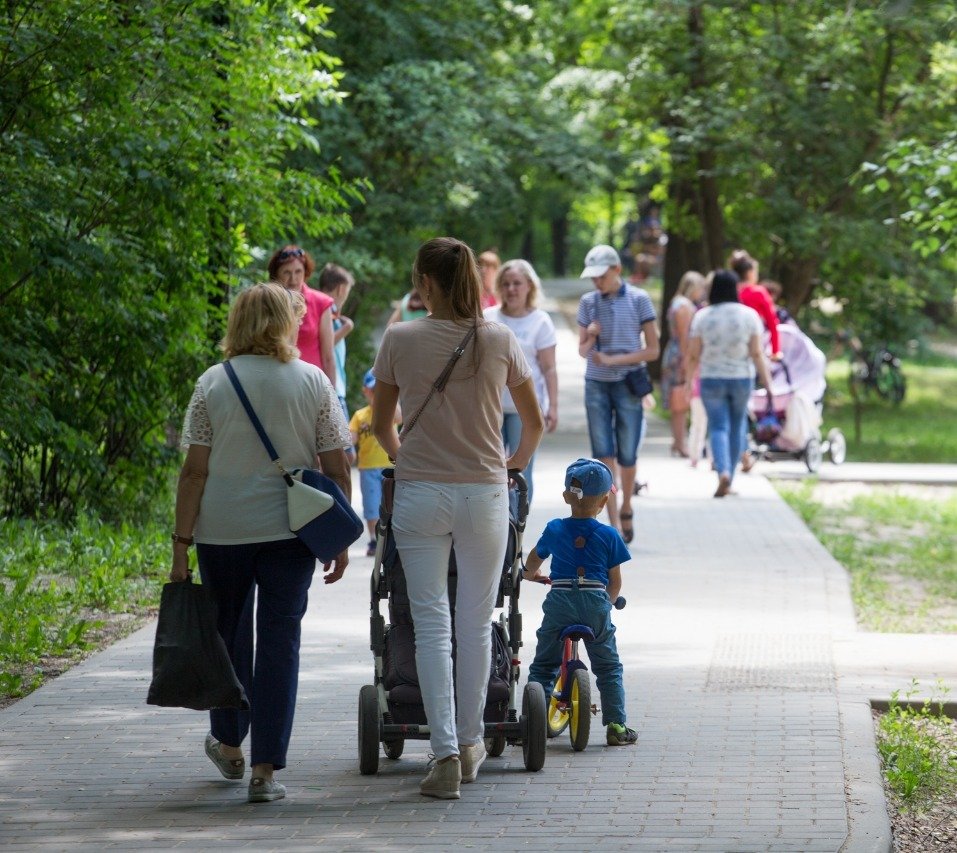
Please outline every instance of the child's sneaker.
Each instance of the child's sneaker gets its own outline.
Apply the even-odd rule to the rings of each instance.
[[[612,723],[607,726],[606,733],[606,745],[613,746],[629,745],[636,743],[638,738],[637,732],[633,729],[629,728],[623,724],[616,723]]]
[[[434,762],[426,777],[420,784],[420,791],[422,795],[434,797],[441,799],[459,799],[462,776],[459,756],[453,756],[446,760]]]
[[[375,556],[376,552],[376,540],[373,539],[368,542],[367,547],[366,556],[370,557]]]

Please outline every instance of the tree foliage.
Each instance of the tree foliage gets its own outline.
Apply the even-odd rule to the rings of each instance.
[[[0,217],[9,226],[0,251],[0,323],[6,344],[0,355],[2,505],[5,513],[70,513],[83,505],[127,513],[154,492],[171,451],[166,428],[178,418],[197,372],[213,357],[229,288],[238,283],[255,247],[292,231],[321,236],[347,228],[344,205],[355,196],[355,185],[331,169],[295,170],[283,161],[291,149],[317,150],[311,108],[339,99],[335,60],[319,47],[328,10],[302,2],[151,2],[94,4],[79,0],[5,3],[0,38]]]

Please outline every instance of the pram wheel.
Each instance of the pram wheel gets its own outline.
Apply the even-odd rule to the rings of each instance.
[[[498,757],[502,755],[505,749],[507,741],[505,735],[498,735],[486,738],[485,742],[487,754],[491,757]]]
[[[811,473],[816,473],[819,469],[822,463],[823,455],[820,440],[813,437],[808,440],[804,450],[804,460],[808,470]]]
[[[373,685],[365,685],[360,689],[358,711],[358,732],[359,770],[362,775],[374,775],[378,772],[380,733],[380,717],[377,688]]]
[[[533,682],[526,684],[523,694],[521,722],[524,765],[528,771],[536,772],[542,769],[545,759],[547,732],[546,718],[547,710],[544,691],[540,684]]]
[[[396,760],[400,758],[404,750],[404,739],[386,740],[383,745],[385,754],[389,759]]]
[[[572,673],[571,696],[570,725],[569,733],[573,751],[582,751],[587,747],[590,733],[591,711],[590,676],[587,669],[577,669]]]
[[[837,428],[833,428],[827,433],[828,453],[830,459],[833,464],[838,465],[842,464],[846,458],[846,450],[847,446],[845,437],[842,431]]]

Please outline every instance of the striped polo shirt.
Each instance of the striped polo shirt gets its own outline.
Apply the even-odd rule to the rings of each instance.
[[[652,301],[645,291],[632,285],[622,282],[621,287],[614,293],[606,295],[596,290],[582,296],[579,305],[577,320],[580,327],[585,328],[596,319],[600,325],[601,331],[595,348],[607,354],[618,354],[635,352],[643,347],[641,326],[646,322],[655,321],[657,317]],[[628,372],[645,367],[645,365],[632,365],[608,367],[595,365],[589,357],[584,378],[608,382],[621,380]]]

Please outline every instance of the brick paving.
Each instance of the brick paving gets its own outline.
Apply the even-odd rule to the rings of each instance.
[[[346,577],[336,586],[314,585],[304,631],[300,696],[288,767],[280,776],[290,793],[282,803],[247,805],[244,785],[222,780],[203,754],[205,714],[145,706],[154,626],[150,625],[0,713],[0,842],[4,850],[227,849],[398,851],[417,849],[711,851],[794,851],[889,850],[890,838],[879,781],[864,685],[845,692],[833,648],[856,635],[846,574],[758,474],[737,479],[738,496],[713,500],[713,474],[667,456],[667,426],[655,419],[643,449],[640,475],[651,487],[636,501],[634,559],[624,567],[627,608],[617,614],[630,722],[641,734],[635,747],[607,748],[597,719],[588,750],[573,754],[566,737],[550,741],[543,772],[525,772],[519,747],[485,763],[475,785],[464,786],[460,802],[427,801],[416,792],[427,758],[427,743],[410,740],[400,761],[382,758],[378,776],[362,777],[357,769],[356,710],[359,687],[371,681],[372,663],[368,645],[368,574],[372,564],[360,539]],[[549,518],[564,514],[560,496],[564,467],[587,450],[575,335],[563,326],[558,347],[562,388],[560,432],[546,438],[536,464],[536,503],[530,518],[526,549]],[[531,658],[544,588],[530,584],[522,588],[527,663]]]

